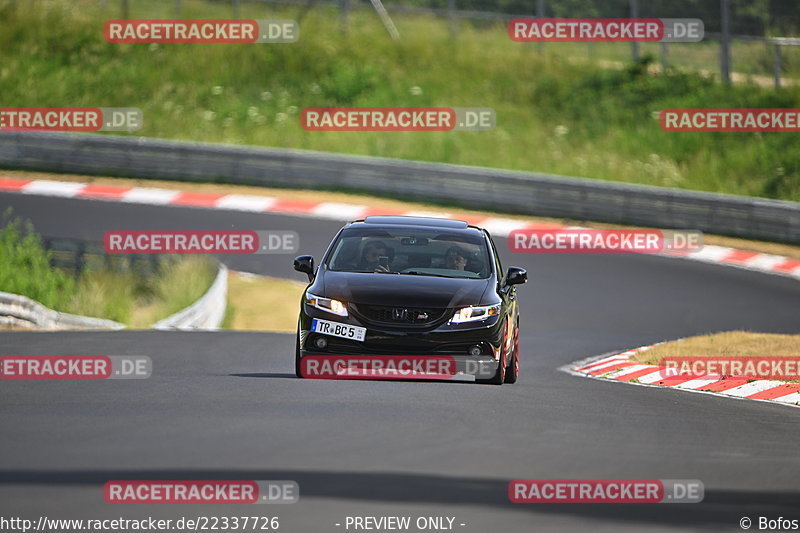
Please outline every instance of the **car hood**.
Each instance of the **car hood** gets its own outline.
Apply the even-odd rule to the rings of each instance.
[[[324,275],[324,287],[325,297],[358,304],[392,306],[416,306],[438,308],[460,307],[479,304],[483,295],[492,279],[463,279],[410,275],[361,273],[326,271]]]

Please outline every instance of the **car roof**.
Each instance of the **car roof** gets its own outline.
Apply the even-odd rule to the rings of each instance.
[[[464,221],[440,218],[411,216],[369,216],[364,219],[355,221],[351,224],[385,226],[389,225],[396,226],[412,226],[434,228],[461,229],[470,228],[469,224]]]

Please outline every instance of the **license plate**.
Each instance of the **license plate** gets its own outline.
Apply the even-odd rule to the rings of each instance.
[[[359,341],[363,342],[366,332],[366,328],[349,325],[320,319],[312,319],[311,331],[318,333]]]

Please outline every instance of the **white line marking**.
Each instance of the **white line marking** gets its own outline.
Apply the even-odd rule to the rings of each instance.
[[[715,382],[720,380],[717,378],[704,378],[706,377],[694,379],[677,385],[675,387],[686,389],[698,389]]]
[[[83,183],[63,182],[46,180],[35,180],[21,188],[23,193],[28,194],[32,194],[65,197],[73,197],[79,193],[87,184]]]
[[[613,361],[600,365],[595,366],[591,368],[586,369],[582,370],[589,373],[609,368],[621,364],[635,364],[630,362],[626,359],[622,359]],[[606,372],[610,372],[607,369]]]
[[[622,355],[615,355],[615,356],[603,358],[581,367],[577,367],[576,370],[581,371],[588,371],[600,366],[605,365],[610,362],[629,360],[628,356]]]
[[[739,386],[720,392],[726,395],[733,396],[746,397],[783,384],[783,382],[766,380],[759,380]]]
[[[796,392],[791,394],[773,399],[773,401],[784,403],[790,403],[792,404],[800,402],[800,392]]]
[[[317,205],[310,211],[313,216],[328,219],[345,221],[349,221],[361,218],[367,209],[367,206],[354,204],[325,202]]]
[[[231,194],[222,197],[216,203],[214,207],[220,209],[254,212],[262,212],[267,210],[278,201],[276,198],[268,197],[263,197],[251,195],[243,195]]]
[[[403,213],[403,216],[416,217],[439,218],[449,218],[452,216],[448,213],[437,212],[419,211],[410,211]],[[452,217],[457,219],[459,217]]]
[[[651,368],[655,369],[659,367],[651,365],[639,364],[631,367],[628,367],[611,373],[604,376],[605,378],[612,379],[616,379],[623,376],[643,370]]]
[[[765,254],[760,254],[744,262],[747,267],[760,270],[772,271],[774,267],[784,262],[785,258],[780,256]]]
[[[649,384],[671,377],[675,377],[679,374],[676,369],[664,368],[657,371],[637,378],[639,382]]]
[[[141,188],[137,187],[130,190],[122,195],[121,201],[128,203],[136,203],[160,205],[166,205],[173,201],[182,192],[179,191],[155,188]]]
[[[711,245],[705,245],[702,250],[690,253],[687,257],[698,261],[711,262],[717,263],[722,261],[736,250],[730,248]]]

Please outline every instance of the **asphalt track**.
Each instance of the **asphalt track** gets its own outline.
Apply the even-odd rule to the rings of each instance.
[[[583,357],[689,335],[731,329],[800,333],[800,284],[792,279],[683,260],[643,256],[575,254],[554,255],[512,254],[499,238],[503,264],[528,268],[530,282],[519,289],[522,312],[522,375],[519,383],[500,387],[450,383],[297,380],[292,375],[293,336],[273,333],[128,331],[105,333],[0,332],[1,354],[81,354],[150,355],[154,364],[153,377],[141,381],[0,381],[0,516],[75,518],[278,515],[284,532],[343,532],[346,515],[454,516],[456,532],[738,530],[741,516],[800,519],[800,410],[783,406],[584,379],[558,371],[558,367]],[[98,239],[109,229],[285,229],[299,232],[301,252],[319,256],[341,223],[316,219],[189,208],[148,206],[0,193],[0,207],[13,206],[15,214],[31,219],[41,234]],[[300,485],[300,503],[280,506],[162,506],[105,504],[101,485],[111,479],[295,479]],[[705,485],[705,501],[699,504],[629,505],[590,504],[526,505],[508,503],[507,482],[521,478],[700,479]],[[229,267],[264,274],[303,279],[290,269],[291,256],[226,256]]]

